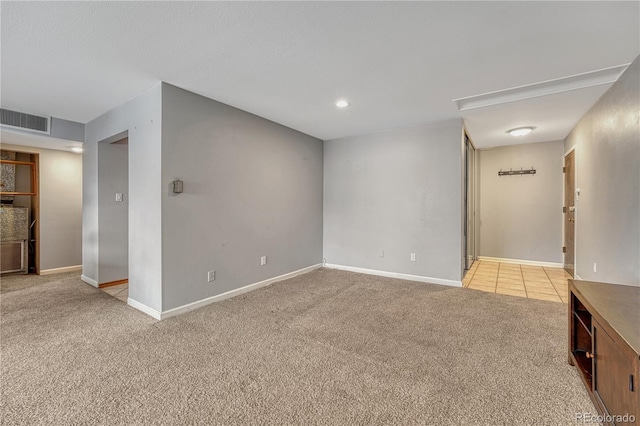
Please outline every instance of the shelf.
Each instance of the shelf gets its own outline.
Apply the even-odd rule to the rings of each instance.
[[[588,384],[590,389],[592,389],[592,363],[591,359],[587,358],[586,353],[579,351],[572,351],[573,356],[576,362],[576,364],[579,368],[585,380]]]
[[[591,326],[591,315],[586,311],[577,310],[573,312],[575,316],[586,330],[587,332],[590,336],[592,335]]]

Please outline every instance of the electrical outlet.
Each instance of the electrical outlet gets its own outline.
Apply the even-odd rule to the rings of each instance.
[[[267,256],[262,256],[260,260],[260,265],[263,266],[267,264]]]
[[[597,272],[597,265],[594,261],[593,266],[593,272]]]
[[[115,201],[118,202],[122,202],[123,200],[123,193],[116,193],[115,196]]]
[[[410,260],[413,262],[417,261],[416,260],[416,255],[415,253],[411,253],[410,256]]]
[[[211,282],[215,280],[215,271],[209,271],[207,275],[207,278],[208,282]]]
[[[381,249],[379,255],[379,257],[384,258],[384,256],[385,254],[383,249]]]

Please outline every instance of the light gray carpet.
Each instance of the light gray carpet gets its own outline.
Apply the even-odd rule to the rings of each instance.
[[[53,281],[57,281],[69,278],[79,278],[79,272],[67,272],[54,275],[41,275],[43,276],[32,274],[27,275],[21,274],[15,274],[3,275],[0,279],[0,293],[6,293],[20,290],[38,285],[46,284]]]
[[[1,294],[1,396],[2,424],[92,424],[281,424],[565,425],[574,423],[576,412],[596,413],[573,367],[567,364],[566,305],[475,291],[327,270],[318,270],[184,315],[158,322],[106,294],[81,282],[77,276],[49,276],[47,284],[37,284]]]

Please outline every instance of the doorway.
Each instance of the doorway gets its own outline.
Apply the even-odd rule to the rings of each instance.
[[[128,133],[124,132],[98,143],[98,185],[99,227],[100,231],[99,244],[100,259],[98,277],[99,287],[115,297],[124,299],[128,298],[128,252],[129,234],[128,229],[129,217],[129,185],[128,172],[129,168],[128,153]]]
[[[465,132],[465,168],[464,191],[464,241],[463,245],[464,251],[464,265],[465,273],[471,268],[476,258],[475,224],[476,186],[476,181],[475,177],[476,171],[476,150],[467,134]]]
[[[2,244],[0,260],[0,273],[18,273],[27,274],[31,273],[40,274],[40,268],[39,249],[40,245],[39,228],[39,176],[38,172],[39,154],[12,149],[8,150],[3,149],[0,153],[1,168],[0,175],[0,186],[2,234],[0,239]]]
[[[575,225],[576,211],[575,202],[576,190],[575,186],[576,178],[575,153],[575,146],[565,154],[563,171],[564,175],[563,234],[563,255],[563,261],[564,269],[575,278]]]

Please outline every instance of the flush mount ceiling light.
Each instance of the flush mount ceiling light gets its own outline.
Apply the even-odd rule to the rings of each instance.
[[[340,99],[336,101],[335,104],[338,108],[345,108],[349,106],[350,106],[350,102],[349,102],[345,99]]]
[[[507,131],[507,133],[511,135],[516,137],[528,135],[530,133],[536,128],[534,127],[518,127],[520,128],[515,128]]]
[[[71,147],[70,150],[75,153],[81,153],[83,152],[83,148],[82,147],[74,146],[75,147]]]

